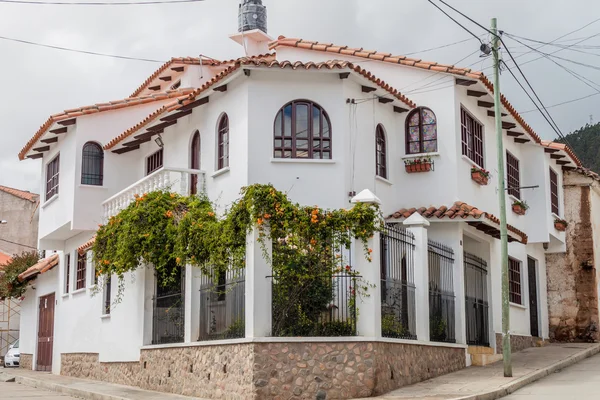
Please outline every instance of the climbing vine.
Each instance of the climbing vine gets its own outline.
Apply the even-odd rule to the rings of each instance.
[[[173,265],[180,267],[190,264],[199,268],[208,275],[228,270],[239,270],[245,268],[246,234],[256,227],[263,252],[271,266],[275,277],[292,276],[303,279],[340,272],[354,273],[345,264],[340,249],[349,248],[353,237],[362,241],[365,256],[370,262],[372,250],[368,246],[368,241],[383,225],[378,205],[356,203],[351,209],[325,210],[318,207],[307,207],[291,202],[287,196],[270,185],[256,185],[242,188],[241,197],[219,218],[213,205],[207,197],[195,196],[186,197],[164,191],[159,191],[135,195],[135,201],[99,228],[93,248],[93,258],[98,275],[116,274],[122,282],[126,273],[134,271],[144,264],[151,264],[156,271],[158,281],[163,285],[173,282],[178,271]],[[118,300],[122,294],[124,285],[119,285]],[[271,244],[273,248],[273,257],[268,257]]]
[[[29,251],[14,256],[4,264],[0,264],[0,269],[2,270],[2,274],[0,274],[0,299],[10,298],[21,299],[31,282],[27,281],[20,281],[18,278],[19,275],[38,262],[40,258],[40,254],[36,251]]]

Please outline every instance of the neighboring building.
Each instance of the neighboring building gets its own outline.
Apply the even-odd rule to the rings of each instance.
[[[564,175],[565,219],[569,222],[566,230],[567,252],[547,255],[549,327],[550,339],[560,341],[592,341],[597,342],[600,338],[599,326],[598,281],[598,268],[600,261],[600,176],[590,170],[579,168]]]
[[[472,362],[485,363],[485,354],[500,352],[501,306],[498,176],[493,173],[487,185],[478,184],[471,171],[473,167],[495,170],[497,156],[490,81],[480,72],[381,53],[281,37],[274,41],[267,35],[261,0],[243,0],[240,33],[231,37],[247,50],[249,56],[228,62],[205,58],[175,58],[163,65],[128,99],[70,110],[51,116],[18,155],[22,158],[41,158],[44,178],[39,232],[39,248],[58,252],[58,268],[51,259],[21,277],[37,282],[23,302],[21,358],[25,367],[209,398],[270,398],[284,392],[319,398],[366,397],[458,369]],[[331,338],[271,338],[271,276],[253,234],[249,234],[245,286],[219,300],[205,295],[207,280],[189,266],[177,292],[162,293],[150,268],[141,268],[125,280],[124,300],[112,310],[110,288],[93,298],[94,268],[87,257],[97,226],[128,205],[135,194],[168,187],[183,194],[204,192],[223,207],[238,198],[241,186],[267,182],[284,191],[296,202],[328,208],[345,208],[353,197],[379,199],[389,229],[372,243],[374,263],[368,264],[358,251],[352,258],[354,267],[373,286],[370,297],[358,300],[357,337]],[[554,214],[563,215],[563,171],[581,165],[569,148],[555,149],[543,141],[503,97],[503,135],[507,164],[512,348],[519,350],[548,337],[546,254],[565,252],[565,234],[554,228]],[[245,332],[236,339],[214,342],[212,333],[225,331],[235,318],[213,318],[219,308],[245,320]],[[393,87],[418,86],[433,79],[441,81],[437,91],[414,92],[410,99]],[[524,217],[509,210],[514,200],[526,200],[531,209]],[[174,295],[183,300],[165,320],[164,302]],[[382,326],[389,318],[401,320],[402,333]],[[37,321],[53,315],[54,324],[41,326]],[[38,347],[38,336],[54,340]],[[256,29],[243,28],[250,20]]]

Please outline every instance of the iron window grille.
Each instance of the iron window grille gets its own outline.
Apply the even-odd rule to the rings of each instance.
[[[69,252],[65,257],[65,282],[64,293],[66,294],[70,292],[70,279],[71,259],[71,255]]]
[[[522,299],[521,276],[521,262],[513,258],[509,258],[509,297],[511,302],[517,304],[522,304]]]
[[[47,164],[46,173],[46,200],[50,199],[50,198],[59,193],[59,175],[60,155],[57,155],[54,159]]]
[[[559,215],[559,207],[558,184],[558,176],[556,172],[550,167],[549,173],[550,171],[550,180],[551,202],[551,209],[553,214]]]
[[[88,185],[103,186],[103,171],[104,153],[101,147],[97,143],[89,142],[83,146],[82,155],[82,163],[81,184]]]
[[[508,193],[518,199],[521,199],[520,180],[519,160],[515,157],[508,151],[506,154],[507,179],[508,189]]]
[[[78,254],[77,262],[76,279],[76,290],[82,289],[86,287],[86,274],[87,260],[87,256],[84,252],[84,254]]]
[[[428,245],[429,296],[430,341],[455,343],[455,299],[453,283],[454,263],[454,253],[453,249],[440,243],[429,240]]]
[[[146,158],[146,175],[149,175],[154,172],[163,167],[163,150],[161,147],[161,149]]]
[[[476,120],[463,108],[461,108],[461,131],[462,151],[462,155],[464,155],[470,159],[481,168],[485,168],[484,161],[483,130],[483,125]]]
[[[381,177],[387,179],[387,153],[385,132],[383,127],[380,123],[376,129],[376,174]]]
[[[153,309],[152,344],[180,343],[184,341],[185,315],[185,267],[182,268],[171,262],[168,266],[172,271],[169,275],[172,279],[170,281],[161,283],[159,279],[156,279],[155,291]],[[173,271],[174,269],[178,269],[178,271]]]
[[[464,256],[466,315],[466,336],[468,345],[483,346],[489,346],[489,305],[488,301],[487,278],[488,274],[486,261],[470,253],[464,252]]]
[[[428,153],[437,151],[437,120],[435,115],[432,110],[424,107],[418,107],[409,114],[406,121],[406,154],[411,154]]]
[[[224,114],[221,118],[219,123],[218,130],[218,170],[225,168],[229,166],[229,151],[230,137],[229,122],[228,115]]]
[[[305,100],[296,100],[287,104],[278,112],[274,124],[274,158],[326,159],[332,159],[332,136],[330,119],[324,109],[315,103]]]
[[[103,315],[110,315],[111,311],[111,293],[112,279],[112,275],[110,275],[106,277],[106,283],[104,287],[103,296]]]

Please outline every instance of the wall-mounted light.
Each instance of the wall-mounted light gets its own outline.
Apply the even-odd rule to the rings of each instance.
[[[8,223],[7,222],[6,220],[0,220],[0,225],[4,225]]]
[[[549,243],[548,242],[544,242],[543,245],[544,250],[545,250],[547,251],[549,247]]]
[[[164,146],[164,143],[162,138],[160,134],[159,134],[157,138],[155,140],[156,144],[161,148],[165,147]]]

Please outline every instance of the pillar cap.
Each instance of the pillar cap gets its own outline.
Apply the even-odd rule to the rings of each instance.
[[[365,189],[359,193],[351,199],[351,203],[354,204],[361,203],[376,204],[381,205],[382,203],[380,199],[373,193],[368,189]]]
[[[421,215],[419,213],[415,212],[410,217],[406,219],[403,223],[404,226],[417,226],[426,227],[430,226],[430,222]]]

